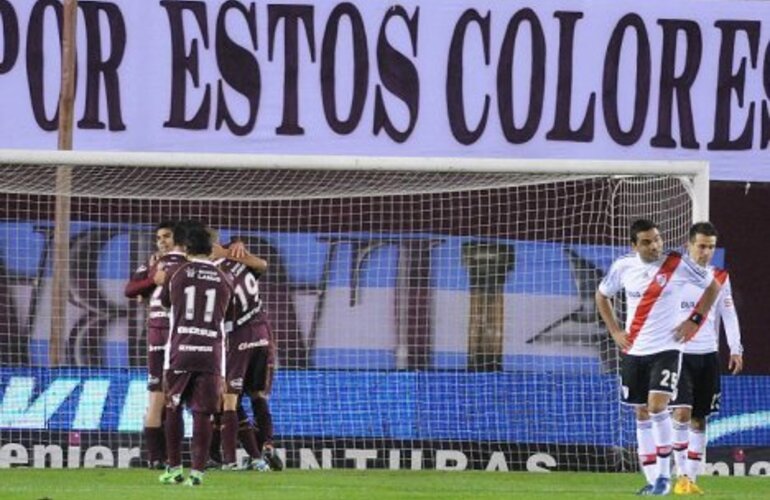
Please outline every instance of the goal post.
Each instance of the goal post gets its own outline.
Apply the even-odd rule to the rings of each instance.
[[[665,174],[673,177],[678,176],[691,192],[695,206],[694,210],[695,220],[707,220],[709,211],[709,175],[708,162],[694,161],[572,160],[437,157],[377,157],[277,155],[186,153],[66,151],[14,150],[0,150],[0,165],[56,166],[61,165],[143,167],[155,168],[160,165],[179,168],[268,169],[311,171],[360,170],[384,172],[437,173],[466,172],[470,173],[559,175],[566,176],[647,176]]]
[[[708,169],[705,163],[553,160],[14,151],[0,151],[0,445],[13,447],[0,454],[9,465],[54,466],[139,465],[146,394],[145,304],[125,299],[122,290],[131,273],[153,253],[153,226],[163,219],[197,219],[218,229],[223,241],[236,236],[270,264],[260,284],[278,348],[278,372],[271,401],[277,444],[290,467],[377,467],[382,468],[624,470],[632,466],[633,421],[618,403],[617,351],[597,317],[592,294],[611,261],[628,248],[628,227],[633,219],[646,216],[657,221],[669,246],[683,245],[691,222],[708,219]],[[51,317],[52,277],[58,267],[52,252],[57,194],[70,200],[69,300],[63,317]],[[49,357],[51,320],[64,326],[59,365]],[[57,193],[56,170],[64,164],[72,169],[68,193]]]

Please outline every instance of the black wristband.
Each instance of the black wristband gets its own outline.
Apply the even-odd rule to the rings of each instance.
[[[688,320],[693,322],[694,323],[699,326],[702,324],[704,318],[703,315],[697,312],[693,312],[688,318]]]

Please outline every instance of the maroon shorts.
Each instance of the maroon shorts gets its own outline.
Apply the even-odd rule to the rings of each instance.
[[[205,372],[199,372],[172,370],[166,370],[164,382],[166,402],[166,406],[170,408],[176,408],[184,404],[194,412],[207,413],[212,414],[220,411],[222,392],[222,378],[217,374]]]
[[[263,321],[253,321],[230,333],[228,340],[229,345],[226,363],[226,386],[225,391],[229,394],[251,393],[259,391],[269,392],[269,389],[272,385],[272,378],[274,358],[274,348],[268,323]]]
[[[148,338],[147,367],[148,371],[147,390],[151,392],[163,392],[162,382],[163,376],[163,369],[165,357],[165,348],[167,332],[167,327],[165,330],[149,327],[148,330]]]

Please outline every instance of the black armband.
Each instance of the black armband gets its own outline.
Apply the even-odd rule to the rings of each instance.
[[[697,312],[693,312],[688,318],[688,320],[693,322],[694,323],[699,326],[702,324],[704,317],[703,315]]]

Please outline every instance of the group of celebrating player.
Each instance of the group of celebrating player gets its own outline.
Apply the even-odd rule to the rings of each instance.
[[[674,494],[701,494],[702,490],[696,483],[706,446],[705,430],[707,417],[719,409],[721,391],[718,350],[720,321],[724,323],[730,354],[729,369],[735,375],[743,369],[742,350],[738,320],[733,301],[728,273],[711,265],[718,236],[716,229],[710,222],[695,223],[690,229],[686,255],[663,251],[663,243],[657,223],[641,218],[632,224],[630,232],[632,252],[616,260],[600,284],[595,296],[598,310],[615,342],[624,353],[621,363],[622,403],[635,407],[639,461],[647,482],[638,495],[667,495],[671,490],[671,455],[674,454],[678,476],[674,488]],[[625,328],[619,326],[611,299],[621,290],[625,290],[627,309]]]
[[[130,298],[149,301],[147,344],[148,391],[149,397],[144,433],[150,468],[165,469],[159,479],[163,484],[201,485],[205,468],[213,466],[209,456],[219,458],[223,470],[241,469],[236,460],[236,447],[239,440],[250,457],[246,467],[257,471],[282,470],[283,463],[274,450],[272,440],[273,427],[268,401],[273,378],[275,348],[270,327],[259,292],[259,279],[268,267],[266,261],[249,253],[242,242],[234,241],[225,247],[219,243],[217,232],[197,221],[161,222],[156,228],[156,253],[133,274],[124,293]],[[182,438],[184,434],[182,414],[183,404],[190,409],[193,417],[192,462],[191,472],[185,481],[181,459]],[[250,401],[254,419],[252,424],[242,404],[244,398]]]
[[[221,436],[222,469],[237,469],[236,448],[239,438],[250,458],[247,467],[260,471],[281,470],[283,465],[272,446],[272,421],[267,400],[272,384],[275,351],[272,336],[259,293],[259,280],[268,262],[249,253],[239,240],[222,247],[216,232],[197,221],[163,222],[156,227],[157,252],[133,275],[125,290],[128,297],[149,299],[148,332],[148,384],[149,398],[144,433],[151,468],[166,468],[159,480],[166,484],[200,485],[210,455],[218,457],[220,438],[213,437],[218,429]],[[728,272],[711,266],[718,235],[714,225],[706,221],[691,226],[686,255],[665,251],[657,223],[641,218],[631,225],[630,236],[632,252],[614,261],[595,294],[598,310],[615,342],[624,353],[621,363],[622,402],[635,407],[639,461],[647,481],[640,495],[667,495],[671,489],[671,454],[675,457],[678,478],[673,491],[677,494],[703,493],[696,482],[706,447],[706,417],[718,410],[721,392],[718,347],[720,322],[724,322],[730,353],[729,368],[734,375],[742,370],[742,346]],[[182,408],[185,403],[193,414],[192,469],[185,481],[181,464]],[[625,329],[617,321],[611,299],[624,288],[627,308]],[[241,404],[244,397],[250,400],[256,427],[249,419]]]

